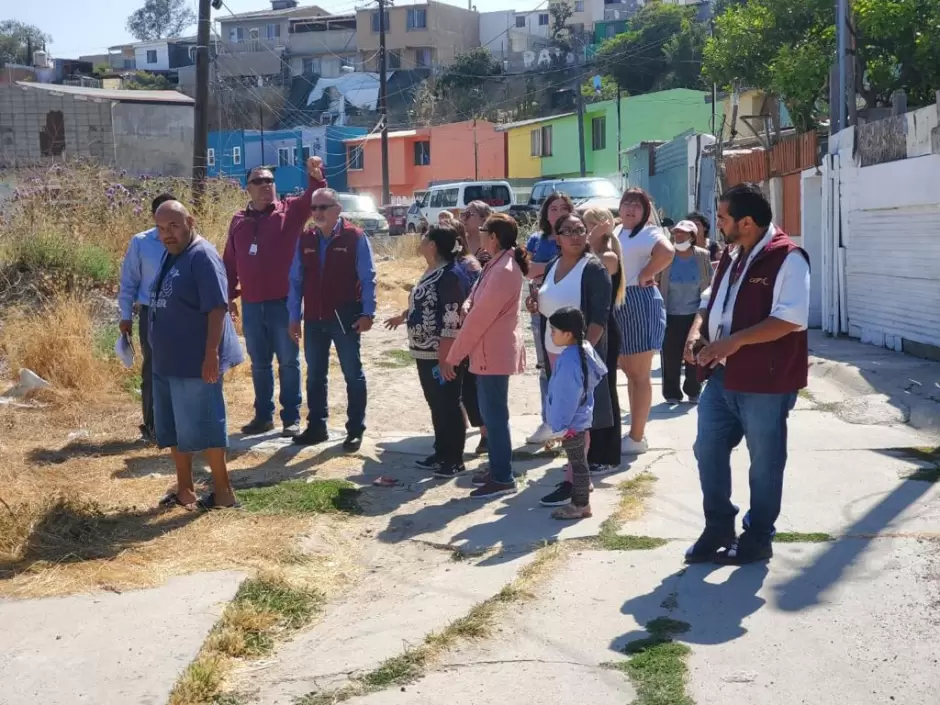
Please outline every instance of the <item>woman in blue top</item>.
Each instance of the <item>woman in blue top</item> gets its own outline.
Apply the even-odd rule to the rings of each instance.
[[[561,218],[574,212],[574,204],[568,196],[559,192],[552,192],[541,205],[539,220],[540,231],[531,235],[527,242],[527,248],[530,258],[528,278],[532,280],[530,287],[531,298],[536,298],[547,265],[560,254],[554,226]],[[552,439],[552,434],[545,417],[545,405],[548,384],[547,369],[548,362],[541,333],[541,318],[537,311],[530,311],[532,332],[535,339],[535,346],[540,385],[542,422],[538,429],[525,441],[530,444],[543,444]]]
[[[591,427],[594,409],[594,389],[607,373],[607,368],[590,343],[585,340],[586,330],[584,314],[575,307],[564,307],[555,312],[549,319],[553,344],[564,349],[555,361],[553,373],[550,379],[546,407],[546,417],[553,434],[564,433],[562,444],[571,469],[573,486],[571,503],[556,509],[551,515],[557,519],[568,520],[586,518],[592,515],[589,502],[590,476],[587,458],[588,431]]]

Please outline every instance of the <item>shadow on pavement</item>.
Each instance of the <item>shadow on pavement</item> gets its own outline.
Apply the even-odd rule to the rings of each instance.
[[[666,617],[687,622],[690,626],[689,631],[676,638],[681,641],[692,644],[718,644],[730,642],[746,634],[743,621],[763,607],[767,601],[757,595],[768,573],[768,565],[761,563],[730,569],[711,564],[703,564],[687,566],[666,578],[651,593],[626,600],[620,612],[632,616],[639,625],[644,625],[657,618]],[[646,631],[639,630],[625,634],[612,641],[609,648],[621,653],[629,643],[650,636]],[[726,580],[718,583],[708,580],[714,572],[731,570]]]

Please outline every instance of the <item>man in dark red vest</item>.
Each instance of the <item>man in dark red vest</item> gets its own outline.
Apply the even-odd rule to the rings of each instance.
[[[686,561],[739,565],[771,558],[772,542],[781,505],[784,471],[787,458],[787,419],[800,390],[807,385],[808,365],[807,327],[809,302],[810,270],[808,255],[773,223],[770,204],[757,186],[744,183],[725,192],[719,200],[718,222],[728,246],[721,256],[711,287],[703,296],[702,306],[687,340],[686,359],[696,361],[708,382],[699,400],[697,437],[694,448],[699,470],[706,526],[699,540],[686,552]],[[750,457],[750,508],[743,520],[743,533],[737,537],[735,519],[739,508],[732,504],[731,452],[744,438]]]
[[[306,388],[309,413],[307,429],[293,440],[298,445],[313,445],[327,441],[328,400],[327,389],[331,344],[335,347],[346,385],[348,399],[345,450],[352,453],[360,449],[364,432],[367,397],[366,379],[361,364],[360,336],[372,327],[376,309],[376,272],[370,244],[362,229],[340,217],[342,208],[337,193],[330,188],[316,190],[312,199],[313,228],[307,228],[300,236],[289,277],[288,311],[290,319],[289,332],[296,341],[300,340],[302,316],[305,356],[308,368]]]

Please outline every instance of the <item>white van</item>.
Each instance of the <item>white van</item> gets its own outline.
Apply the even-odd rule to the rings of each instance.
[[[431,225],[437,222],[439,213],[446,210],[451,212],[456,216],[470,203],[477,200],[487,203],[495,212],[507,212],[515,202],[514,193],[508,181],[501,180],[473,181],[438,184],[429,187],[421,205],[422,214]]]

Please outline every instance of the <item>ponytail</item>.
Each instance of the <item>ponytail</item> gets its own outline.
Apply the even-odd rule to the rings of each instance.
[[[516,245],[514,248],[514,260],[524,276],[528,275],[529,267],[529,254],[526,249]]]
[[[582,372],[583,383],[582,398],[582,403],[587,399],[588,393],[588,373],[587,356],[584,347],[585,337],[584,330],[575,333]]]

